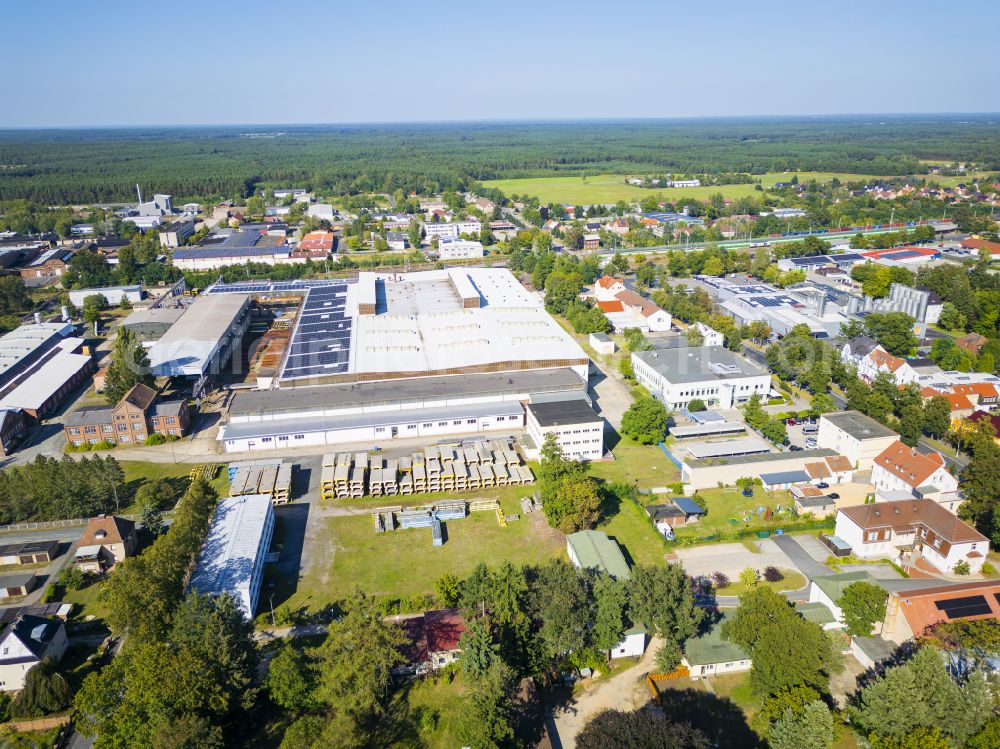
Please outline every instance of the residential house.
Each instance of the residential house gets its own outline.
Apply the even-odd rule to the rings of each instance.
[[[644,332],[663,332],[671,330],[672,316],[653,302],[630,290],[627,289],[616,294],[615,302],[599,302],[600,306],[617,332],[630,328],[636,328]],[[615,303],[621,306],[620,311]]]
[[[870,354],[878,345],[875,340],[866,336],[858,336],[847,341],[841,348],[841,358],[844,363],[848,365],[853,365],[856,369],[860,369],[862,360]]]
[[[695,322],[693,326],[702,336],[703,340],[702,346],[722,346],[724,343],[724,335],[701,322]]]
[[[869,470],[877,457],[898,439],[898,435],[883,424],[860,412],[854,410],[825,414],[820,417],[817,438],[817,446],[821,448],[830,448],[846,458],[850,464],[859,470]]]
[[[28,420],[24,411],[19,408],[0,408],[0,457],[10,456],[28,432]]]
[[[877,456],[873,464],[871,481],[879,495],[894,496],[898,491],[914,497],[932,499],[951,512],[956,512],[963,501],[958,492],[958,479],[948,471],[944,459],[937,451],[925,455],[897,440]]]
[[[409,246],[409,239],[408,234],[404,232],[391,231],[386,233],[386,242],[391,250],[400,251],[406,250]]]
[[[427,611],[419,615],[398,620],[398,624],[406,634],[409,642],[404,648],[406,663],[394,669],[396,674],[422,675],[439,670],[457,661],[461,652],[459,645],[460,638],[467,630],[458,608]]]
[[[956,564],[962,561],[968,563],[971,573],[978,573],[989,551],[989,542],[987,538],[935,501],[922,497],[903,500],[878,502],[839,509],[836,516],[835,535],[850,545],[853,553],[862,559],[887,558],[904,566],[912,566],[924,562],[939,572],[952,573]]]
[[[618,544],[601,531],[586,530],[567,535],[567,553],[573,565],[579,568],[607,574],[618,580],[627,580],[630,576],[630,567]],[[610,657],[639,657],[645,651],[646,641],[646,633],[642,628],[635,627],[626,631],[622,641],[610,650]]]
[[[862,358],[858,366],[858,376],[863,380],[869,383],[873,382],[880,373],[888,373],[897,385],[905,385],[909,383],[918,381],[919,375],[906,360],[890,354],[879,345],[874,348],[868,355]]]
[[[63,657],[68,645],[65,626],[63,620],[36,616],[28,614],[22,614],[7,625],[0,637],[0,691],[18,691],[24,687],[27,673],[45,658],[58,662]]]
[[[119,562],[134,555],[137,547],[137,537],[134,522],[117,516],[103,514],[89,520],[78,542],[75,558],[75,565],[84,571],[96,573],[101,573],[113,568]]]
[[[79,409],[65,420],[64,431],[67,439],[72,445],[95,444],[103,441],[119,444],[143,444],[147,437],[154,433],[179,437],[184,436],[190,424],[190,414],[187,399],[159,401],[157,391],[142,384],[136,384],[114,407],[87,407]]]
[[[605,275],[597,279],[594,286],[594,296],[599,301],[617,301],[617,294],[627,290],[625,283],[623,278],[608,276]]]
[[[659,532],[665,536],[672,536],[673,529],[698,522],[707,512],[691,499],[684,497],[676,497],[670,499],[668,503],[650,505],[646,507],[646,512]]]
[[[995,408],[1000,398],[996,385],[988,382],[977,382],[979,383],[959,384],[952,385],[952,392],[966,396],[978,410],[991,410]]]
[[[599,234],[594,233],[584,235],[583,240],[583,249],[588,250],[595,250],[600,248],[600,239]]]
[[[682,664],[687,667],[691,678],[695,680],[705,677],[750,671],[752,665],[751,658],[740,646],[722,638],[721,633],[722,621],[718,621],[706,632],[696,637],[687,639],[683,647]],[[730,611],[723,615],[723,621],[733,615]]]
[[[888,597],[882,632],[883,637],[897,643],[902,643],[924,634],[928,628],[940,623],[964,620],[1000,619],[1000,582],[992,580],[955,583],[942,581],[938,584],[926,587],[913,580],[909,588],[890,592]]]
[[[619,218],[608,222],[605,226],[606,230],[620,236],[626,235],[630,230],[628,222],[621,218]]]

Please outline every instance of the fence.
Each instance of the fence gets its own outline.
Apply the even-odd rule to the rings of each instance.
[[[47,529],[84,526],[89,522],[90,518],[78,518],[72,519],[16,523],[8,525],[0,525],[0,533],[23,531],[43,530]],[[122,514],[116,516],[133,521],[138,521],[140,516],[136,514]]]
[[[683,470],[681,462],[674,456],[663,442],[659,442],[658,446],[661,450],[668,458],[679,470]]]
[[[0,724],[0,734],[7,729],[19,732],[26,732],[47,730],[59,726],[64,726],[70,722],[70,717],[66,715],[43,718],[15,721]]]
[[[834,526],[834,518],[820,520],[785,523],[773,523],[769,525],[759,525],[751,526],[734,531],[720,532],[700,537],[688,536],[680,536],[673,542],[667,542],[671,545],[684,547],[710,543],[739,542],[747,539],[766,538],[780,530],[783,534],[796,533],[814,530],[832,530]]]

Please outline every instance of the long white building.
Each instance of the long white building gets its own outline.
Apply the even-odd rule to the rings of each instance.
[[[185,377],[196,377],[219,372],[239,345],[249,323],[249,297],[245,295],[202,295],[196,299],[177,321],[149,350],[148,354],[152,373],[156,376]]]
[[[189,587],[202,593],[214,595],[229,594],[235,596],[247,618],[252,619],[257,606],[263,575],[264,562],[270,546],[274,528],[274,514],[270,495],[260,494],[222,499],[217,505],[204,543],[201,550]]]
[[[464,234],[471,234],[478,235],[481,231],[481,224],[477,221],[469,220],[471,221],[463,221],[447,223],[424,223],[425,236],[429,239],[433,237],[444,238],[454,237],[456,238]]]

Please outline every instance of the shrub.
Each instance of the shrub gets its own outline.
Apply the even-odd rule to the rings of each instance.
[[[77,567],[73,566],[69,566],[60,571],[57,577],[57,582],[63,590],[72,591],[78,590],[86,586],[87,582],[87,574]]]
[[[153,446],[165,444],[166,440],[165,436],[161,434],[157,433],[152,433],[147,436],[144,442],[145,445],[149,446]]]
[[[755,587],[759,581],[759,573],[757,569],[749,567],[741,572],[739,576],[740,583],[741,583],[748,589]]]
[[[48,584],[41,598],[41,603],[48,603],[54,601],[56,597],[56,586],[53,584]]]
[[[103,440],[91,446],[93,450],[109,450],[113,449],[116,445],[116,443],[105,440]]]
[[[724,572],[716,571],[711,576],[712,582],[716,589],[726,588],[730,583],[730,579]]]
[[[957,575],[962,575],[962,576],[970,574],[970,565],[966,560],[962,560],[955,564],[953,572]]]
[[[991,575],[995,574],[995,569],[993,565],[988,562],[984,562],[981,568],[982,574],[987,575]]]
[[[764,570],[763,577],[768,582],[775,583],[784,579],[784,576],[779,569],[773,566],[769,566]]]

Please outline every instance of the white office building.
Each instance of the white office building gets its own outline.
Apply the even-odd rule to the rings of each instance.
[[[481,224],[477,221],[458,221],[460,222],[442,223],[424,223],[425,237],[429,240],[434,237],[443,238],[456,238],[464,234],[478,235],[481,231]]]
[[[820,417],[817,439],[817,447],[831,449],[847,458],[853,467],[861,471],[871,469],[877,456],[893,444],[899,438],[896,433],[881,423],[858,411],[845,411],[825,414]]]
[[[465,240],[458,238],[439,238],[437,253],[441,260],[468,259],[483,258],[485,251],[482,244],[477,241]]]
[[[252,619],[257,606],[263,575],[264,562],[270,546],[274,528],[274,515],[270,494],[256,494],[222,499],[217,505],[189,587],[202,593],[214,595],[230,594],[235,596],[247,618]]]
[[[526,429],[537,450],[541,449],[548,435],[553,434],[565,457],[576,460],[600,460],[603,455],[603,419],[595,413],[588,403],[581,398],[561,401],[530,403],[526,406]]]
[[[756,393],[765,399],[771,387],[771,376],[767,371],[726,349],[701,347],[642,351],[632,353],[632,364],[637,382],[647,388],[652,395],[664,402],[668,409],[683,409],[693,400],[701,400],[710,408],[730,409],[744,403]]]

